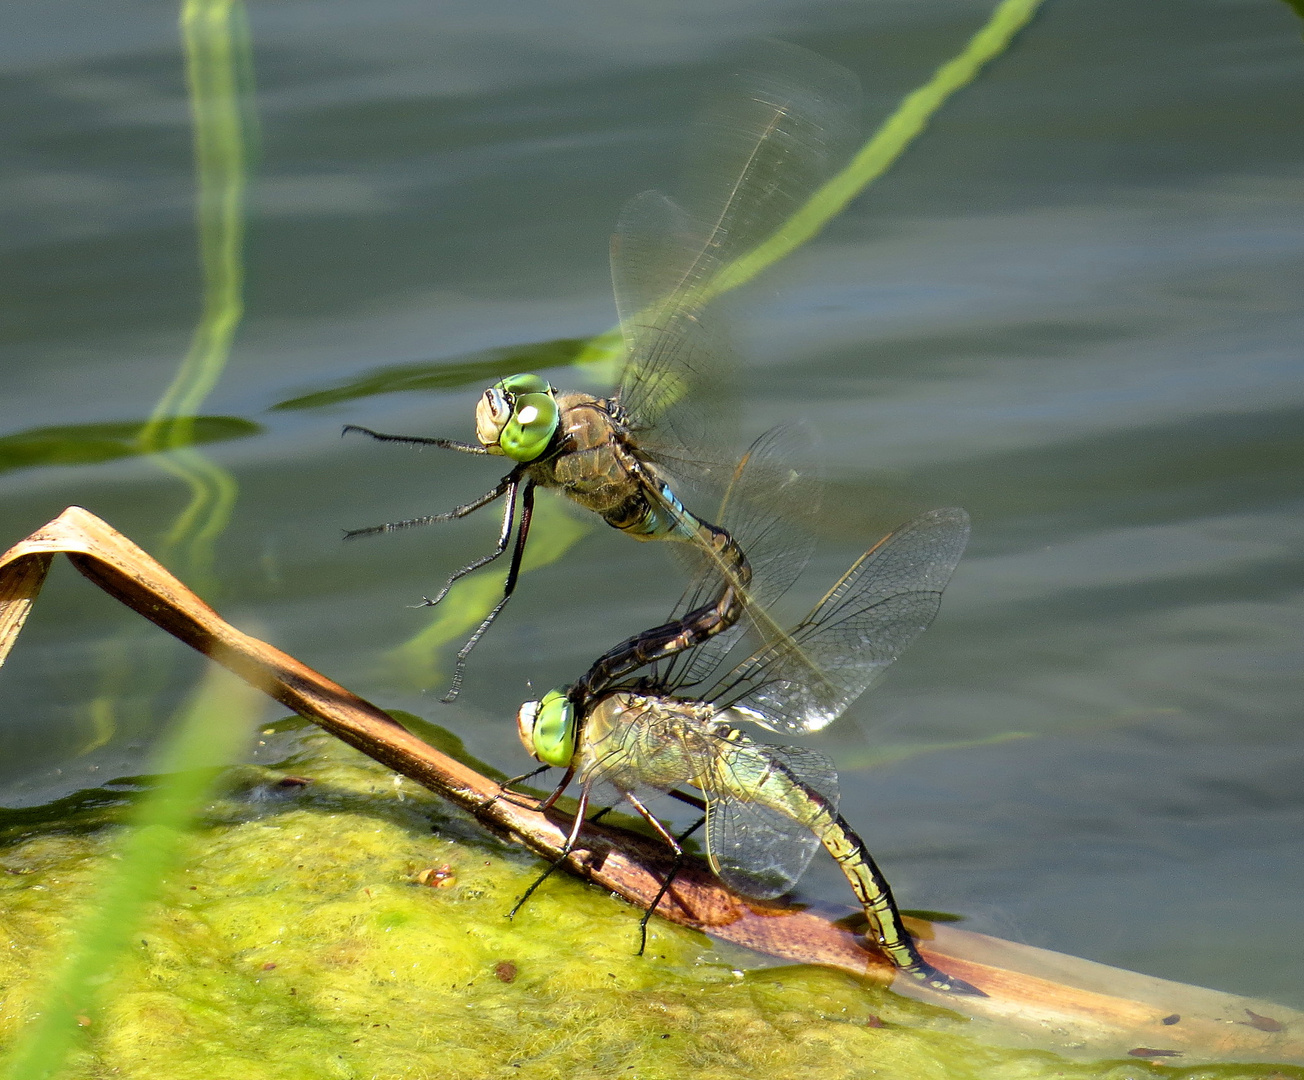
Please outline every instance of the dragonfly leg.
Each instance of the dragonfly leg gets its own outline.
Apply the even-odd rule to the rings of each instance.
[[[616,809],[616,804],[612,804],[601,808],[588,817],[588,823],[591,825],[596,824],[609,814]]]
[[[669,890],[683,863],[684,853],[682,842],[705,823],[705,815],[678,837],[673,836],[645,806],[632,793],[626,793],[626,798],[674,852],[674,860],[657,893],[641,918],[639,925],[640,943],[636,955],[640,956],[644,955],[647,939],[647,927],[650,919]]]
[[[343,538],[347,540],[362,536],[373,535],[462,518],[503,496],[520,479],[517,470],[507,475],[496,487],[478,498],[444,513],[353,530],[346,531]]]
[[[516,805],[531,806],[538,812],[545,812],[553,806],[568,786],[574,773],[574,768],[570,766],[551,793],[541,802],[534,800],[528,802],[512,799]],[[501,784],[499,793],[481,806],[487,806],[501,798],[509,797],[515,794],[507,791],[508,788],[549,770],[553,766],[543,765],[529,773],[511,779]],[[592,817],[590,821],[595,821],[611,809],[608,807]]]
[[[552,766],[542,765],[528,773],[519,775],[502,782],[499,786],[499,792],[481,804],[481,809],[487,808],[500,799],[505,799],[519,806],[532,806],[537,805],[537,800],[529,797],[522,797],[509,789],[523,782],[531,779],[549,770]]]
[[[519,486],[519,479],[514,473],[505,478],[506,499],[499,538],[493,551],[487,555],[478,558],[451,574],[444,585],[434,598],[423,597],[423,602],[415,607],[433,607],[440,603],[447,595],[454,584],[463,577],[495,560],[505,552],[511,535],[515,519],[516,496]],[[474,510],[493,500],[483,497],[474,504],[467,504]]]
[[[549,770],[552,766],[544,764],[528,772],[509,779],[503,782],[500,787],[505,790],[518,784],[531,779]]]
[[[572,828],[558,855],[547,868],[527,889],[508,913],[506,917],[512,919],[544,881],[564,862],[576,845],[585,820],[589,797],[589,791],[587,786],[582,789],[577,805]]]
[[[700,812],[705,813],[706,809],[706,803],[701,797],[676,789],[672,789],[667,793],[672,797],[683,803],[694,807]],[[691,832],[700,826],[700,822]]]
[[[555,788],[545,801],[540,804],[538,808],[540,812],[544,812],[549,809],[555,804],[570,782],[575,772],[575,767],[572,763],[568,768]]]
[[[466,660],[472,650],[511,598],[517,582],[533,511],[535,485],[531,482],[525,486],[521,501],[521,517],[515,546],[502,597],[464,644],[457,654],[450,689],[440,701],[447,703],[453,702],[460,693],[464,675]]]
[[[678,841],[647,808],[638,798],[631,793],[626,793],[625,798],[648,823],[664,842],[678,855],[682,854],[682,849]]]
[[[683,852],[679,849],[671,869],[665,878],[658,892],[640,920],[640,945],[637,955],[643,955],[646,946],[647,924],[666,894],[682,866]],[[667,793],[672,797],[699,810],[703,814],[692,826],[677,837],[675,842],[679,845],[705,824],[707,803],[702,798],[678,789],[672,789]]]
[[[351,432],[360,432],[378,441],[393,442],[416,446],[433,446],[465,453],[484,455],[489,453],[488,449],[482,446],[449,439],[397,435],[381,433],[362,426],[349,424],[342,429],[342,436]]]

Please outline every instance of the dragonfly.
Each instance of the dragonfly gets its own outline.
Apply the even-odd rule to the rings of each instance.
[[[765,900],[792,890],[821,845],[834,857],[861,903],[868,925],[868,936],[902,972],[936,991],[982,995],[979,989],[936,968],[922,957],[905,927],[888,883],[861,839],[838,812],[839,788],[834,764],[817,750],[756,741],[736,725],[747,722],[782,732],[816,732],[841,715],[930,624],[969,536],[969,517],[962,509],[928,511],[898,528],[859,558],[800,623],[784,637],[765,644],[717,679],[703,695],[685,695],[692,667],[680,653],[651,675],[607,691],[580,714],[563,688],[521,706],[518,715],[519,736],[536,761],[568,770],[547,805],[577,776],[580,792],[574,821],[556,867],[577,844],[594,789],[611,788],[628,801],[674,851],[676,870],[684,858],[681,844],[647,808],[642,796],[690,786],[703,793],[708,860],[714,873],[734,891]],[[671,886],[673,869],[645,916],[643,926]],[[824,673],[819,684],[809,679],[814,668]],[[520,903],[543,881],[538,879]]]
[[[616,389],[608,396],[562,391],[537,374],[520,372],[484,390],[475,411],[476,442],[387,434],[353,424],[345,427],[378,440],[509,459],[515,464],[489,492],[443,513],[349,531],[348,538],[461,519],[501,499],[505,507],[494,549],[452,573],[437,594],[417,606],[433,606],[444,599],[455,582],[512,551],[501,598],[458,651],[447,702],[460,693],[467,657],[516,591],[538,487],[555,489],[635,540],[686,544],[715,569],[715,613],[686,638],[676,626],[619,650],[580,684],[578,702],[634,667],[670,654],[736,622],[749,606],[747,554],[726,530],[687,509],[678,492],[696,488],[707,502],[727,486],[735,470],[728,454],[716,448],[728,444],[728,400],[736,379],[730,350],[706,310],[727,270],[747,253],[776,235],[833,171],[850,140],[858,91],[853,75],[829,62],[794,48],[779,65],[741,74],[739,88],[706,116],[693,178],[682,204],[654,190],[635,197],[621,213],[611,244],[611,269],[624,346],[624,361]]]

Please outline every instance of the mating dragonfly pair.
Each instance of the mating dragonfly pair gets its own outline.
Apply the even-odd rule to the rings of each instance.
[[[903,924],[889,886],[860,839],[838,812],[838,780],[831,760],[814,750],[754,741],[735,725],[744,721],[782,732],[814,733],[838,718],[930,623],[967,540],[970,522],[962,509],[935,510],[911,520],[863,554],[803,620],[785,631],[769,608],[791,586],[811,555],[819,489],[800,474],[804,429],[782,427],[762,436],[736,464],[712,446],[722,389],[730,383],[729,353],[710,325],[707,308],[743,256],[777,234],[824,181],[853,115],[854,78],[829,63],[795,52],[785,56],[786,75],[749,72],[746,93],[708,119],[711,165],[687,208],[654,191],[637,196],[621,215],[612,244],[612,271],[627,356],[617,390],[609,397],[559,392],[537,374],[512,375],[485,391],[476,409],[477,443],[393,435],[351,427],[376,439],[510,458],[515,465],[491,491],[447,513],[355,531],[361,535],[462,518],[502,498],[506,503],[496,549],[456,572],[429,604],[439,604],[457,579],[512,550],[503,596],[459,652],[449,701],[460,691],[468,655],[505,606],[516,587],[538,487],[554,488],[635,539],[667,541],[691,562],[692,584],[665,624],[631,637],[603,654],[577,682],[520,707],[520,738],[537,761],[566,770],[549,807],[574,777],[581,787],[578,807],[562,858],[577,844],[593,790],[604,785],[623,795],[682,858],[681,845],[646,808],[639,794],[696,787],[705,806],[706,846],[712,869],[727,885],[755,898],[772,898],[793,889],[821,844],[835,857],[864,908],[871,941],[902,971],[938,991],[982,993],[924,961]],[[710,521],[688,509],[690,488],[715,508]],[[745,634],[756,647],[741,663],[725,662]]]

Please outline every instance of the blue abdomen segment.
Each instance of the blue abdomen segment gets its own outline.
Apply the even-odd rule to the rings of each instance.
[[[663,540],[690,540],[697,534],[699,525],[698,519],[688,512],[668,484],[662,483],[659,488],[660,504],[654,504],[649,500],[644,514],[625,531],[640,538]]]

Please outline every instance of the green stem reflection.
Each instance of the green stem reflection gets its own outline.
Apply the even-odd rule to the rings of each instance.
[[[228,523],[238,489],[233,476],[192,448],[194,419],[225,368],[243,312],[243,251],[249,131],[246,104],[251,99],[252,67],[248,28],[242,0],[183,0],[180,21],[194,131],[197,192],[197,231],[203,283],[202,310],[188,351],[173,380],[155,406],[140,439],[147,450],[168,452],[158,460],[164,469],[190,486],[191,500],[165,536],[166,549],[185,548],[189,572],[200,590],[211,592],[214,545]]]
[[[136,439],[141,451],[153,453],[160,467],[189,487],[189,502],[164,533],[162,556],[166,559],[180,551],[186,578],[195,590],[211,598],[217,586],[214,570],[214,550],[230,519],[239,489],[234,476],[196,449],[198,412],[224,370],[242,315],[244,214],[248,148],[253,128],[247,111],[252,99],[252,52],[242,0],[184,0],[179,17],[193,125],[196,183],[196,223],[203,288],[201,313],[185,358]],[[161,687],[162,669],[127,659],[150,647],[133,638],[131,647],[104,649],[97,694],[87,707],[92,734],[83,752],[102,746],[118,736],[124,725],[124,707],[131,696],[147,699]]]

